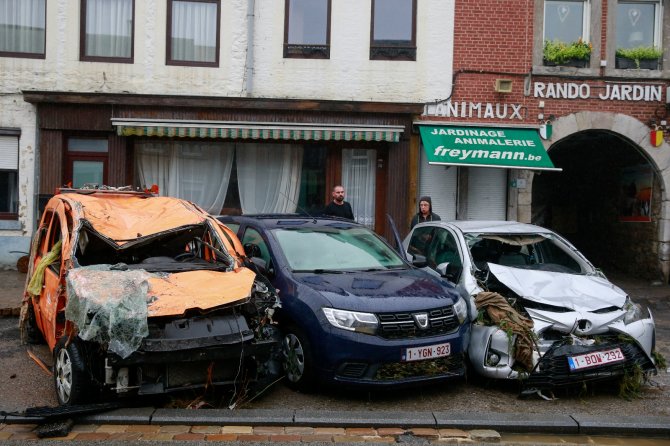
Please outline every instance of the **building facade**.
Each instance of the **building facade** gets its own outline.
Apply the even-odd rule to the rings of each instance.
[[[411,127],[426,103],[449,89],[452,60],[454,2],[439,0],[293,0],[258,2],[251,0],[5,0],[0,3],[0,135],[3,202],[0,215],[0,265],[10,269],[26,251],[42,205],[58,186],[79,186],[89,183],[147,188],[157,183],[160,193],[193,200],[211,213],[318,212],[330,199],[330,188],[343,183],[357,220],[387,236],[387,213],[399,222],[407,219],[414,201],[410,184],[411,144],[418,145]]]
[[[414,123],[420,132],[442,128],[442,142],[424,136],[416,182],[418,194],[432,195],[434,206],[443,219],[505,219],[542,224],[564,235],[606,272],[628,274],[667,282],[670,271],[670,211],[667,194],[670,177],[670,146],[667,142],[670,74],[668,5],[666,1],[600,0],[457,1],[455,7],[453,87],[443,92],[442,99],[426,104],[421,118]],[[551,164],[530,161],[528,148],[499,144],[541,144]],[[661,50],[652,53],[653,60],[636,61],[618,56],[632,49]],[[522,157],[504,161],[496,158],[506,151],[519,152]],[[538,132],[540,140],[521,132],[529,132]],[[441,145],[456,151],[435,150]]]

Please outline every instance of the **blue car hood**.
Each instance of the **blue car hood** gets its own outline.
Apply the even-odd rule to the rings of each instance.
[[[401,271],[357,272],[338,274],[295,274],[294,279],[299,283],[321,294],[333,307],[358,311],[411,311],[454,304],[457,295],[452,285],[420,270],[403,270]]]

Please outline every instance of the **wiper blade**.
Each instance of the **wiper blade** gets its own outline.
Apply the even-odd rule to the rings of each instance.
[[[350,272],[350,271],[341,270],[325,269],[312,269],[310,270],[295,270],[292,272],[297,273],[304,273],[323,274],[342,274]]]

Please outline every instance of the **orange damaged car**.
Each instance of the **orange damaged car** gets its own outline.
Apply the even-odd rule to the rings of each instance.
[[[267,385],[281,374],[279,335],[271,317],[279,302],[277,294],[267,280],[245,267],[242,246],[234,233],[193,203],[184,200],[110,187],[83,189],[60,189],[47,203],[32,242],[28,275],[20,320],[21,335],[25,343],[46,342],[53,353],[53,375],[58,402],[63,405],[78,404],[113,396],[156,394],[215,385]]]

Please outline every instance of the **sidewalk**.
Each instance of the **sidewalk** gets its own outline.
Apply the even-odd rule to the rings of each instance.
[[[26,278],[26,274],[22,274],[15,270],[0,270],[0,316],[17,316],[18,318]]]

